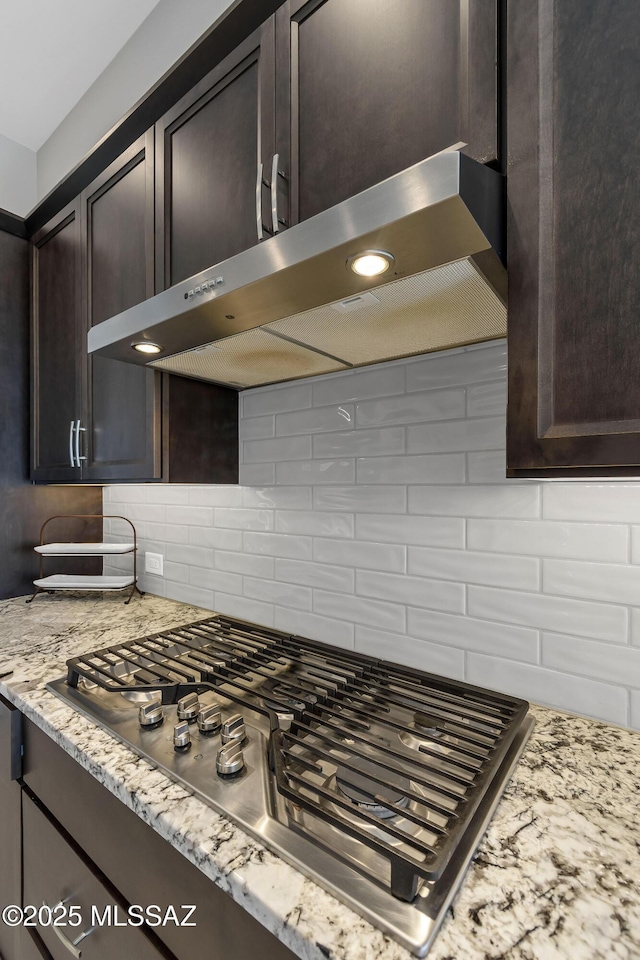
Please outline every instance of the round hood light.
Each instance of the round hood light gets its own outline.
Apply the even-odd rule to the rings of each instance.
[[[377,276],[387,271],[395,261],[393,256],[389,253],[385,251],[373,250],[367,250],[353,256],[347,260],[347,265],[353,272],[362,277],[372,277]]]
[[[147,341],[144,341],[132,344],[133,349],[144,354],[158,354],[162,352],[162,347],[155,343]]]

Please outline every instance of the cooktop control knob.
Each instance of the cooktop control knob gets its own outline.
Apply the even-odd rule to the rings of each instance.
[[[232,776],[237,774],[243,770],[245,765],[243,753],[240,741],[236,740],[232,740],[222,747],[218,752],[216,760],[216,768],[219,775],[223,776]]]
[[[141,727],[145,729],[152,729],[156,728],[162,724],[164,720],[164,715],[161,700],[153,700],[140,706],[138,713],[139,722]]]
[[[185,752],[191,748],[191,736],[188,722],[184,719],[174,727],[173,738],[174,749],[179,752]]]
[[[246,737],[246,733],[244,719],[241,714],[236,714],[227,719],[222,725],[221,736],[222,743],[225,744],[232,742],[242,743]]]
[[[185,720],[191,723],[195,722],[200,706],[197,693],[193,692],[181,698],[177,704],[177,715],[179,720]]]
[[[201,733],[206,734],[216,733],[220,729],[221,723],[221,718],[220,707],[216,704],[212,704],[201,707],[197,716],[197,721],[198,727]]]

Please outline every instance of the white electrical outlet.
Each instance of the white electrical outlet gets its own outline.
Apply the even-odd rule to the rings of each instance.
[[[158,576],[163,576],[163,555],[147,552],[145,554],[145,573],[152,574]]]

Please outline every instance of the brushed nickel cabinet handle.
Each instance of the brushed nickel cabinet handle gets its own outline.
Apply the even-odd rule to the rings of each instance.
[[[88,457],[80,455],[80,432],[86,432],[86,428],[81,426],[81,421],[77,419],[76,424],[75,451],[76,466],[80,466],[82,461],[86,461]]]
[[[70,421],[69,442],[69,450],[70,464],[72,468],[76,466],[74,454],[74,445],[73,447],[74,439],[74,421],[72,420]]]
[[[256,215],[257,235],[258,241],[262,241],[264,238],[262,218],[262,196],[263,174],[263,164],[258,162],[256,185]]]

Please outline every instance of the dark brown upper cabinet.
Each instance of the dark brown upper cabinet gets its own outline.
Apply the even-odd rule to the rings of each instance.
[[[156,179],[157,291],[162,290],[255,244],[263,237],[269,236],[270,210],[268,165],[274,153],[275,118],[274,113],[275,86],[274,21],[271,17],[156,123]]]
[[[508,474],[512,476],[637,474],[640,463],[640,381],[637,374],[640,234],[640,195],[637,170],[640,143],[637,82],[640,45],[637,1],[625,0],[510,0],[508,28],[508,169],[509,357]]]
[[[81,479],[81,467],[76,465],[76,441],[81,441],[75,429],[84,417],[81,384],[80,359],[82,344],[81,309],[80,205],[79,200],[66,207],[32,237],[32,479],[44,482],[67,482]]]
[[[71,206],[65,209],[33,238],[33,479],[38,482],[110,482],[126,480],[159,480],[189,483],[235,483],[238,477],[237,393],[227,388],[160,373],[152,369],[87,354],[86,337],[88,329],[154,294],[154,130],[135,142],[94,181]]]
[[[85,330],[137,304],[154,294],[154,136],[152,130],[127,150],[81,194],[81,208],[83,303],[85,314]],[[160,477],[160,374],[150,369],[97,356],[89,356],[82,367],[86,400],[86,431],[83,438],[86,460],[83,464],[83,479],[151,479]]]
[[[289,186],[289,209],[286,216],[292,224],[306,219],[435,153],[460,142],[468,144],[464,151],[482,163],[497,159],[497,0],[287,0],[277,12],[277,149],[283,176],[278,177],[279,202],[284,210]]]

